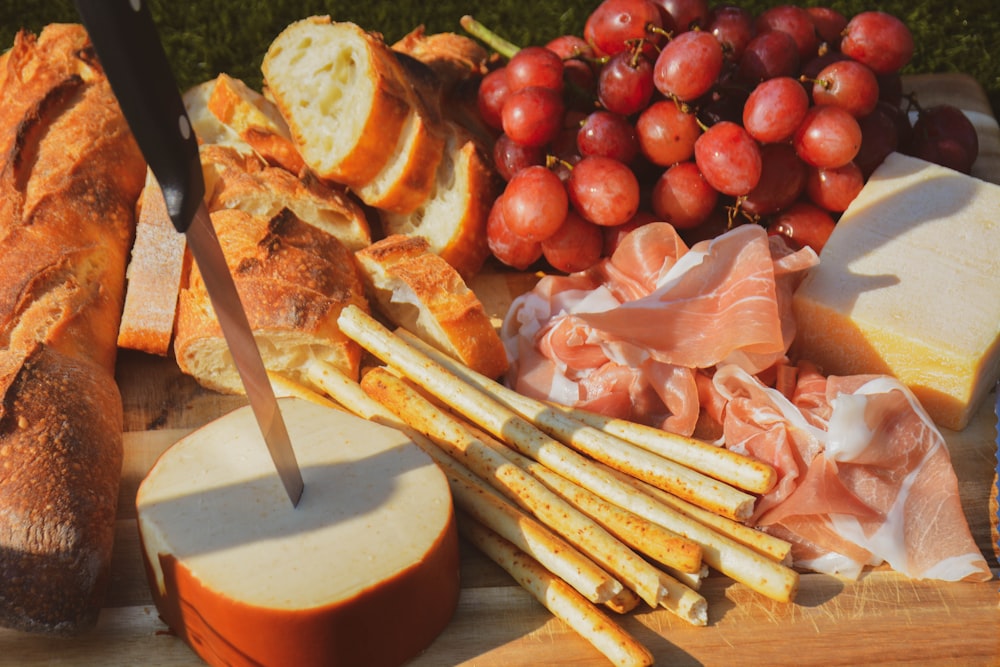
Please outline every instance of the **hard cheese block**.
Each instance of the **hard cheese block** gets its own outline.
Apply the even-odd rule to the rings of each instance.
[[[165,452],[140,485],[136,500],[144,561],[157,609],[167,624],[211,665],[400,665],[422,650],[446,627],[458,602],[459,562],[457,532],[446,478],[425,453],[398,431],[296,398],[281,399],[281,407],[306,486],[298,506],[293,507],[284,491],[248,406],[241,408],[193,432]]]
[[[894,153],[885,160],[841,218],[821,254],[820,262],[801,283],[792,301],[798,327],[794,353],[819,364],[827,374],[887,373],[895,376],[909,386],[938,425],[957,430],[964,428],[1000,372],[1000,187],[924,161]]]

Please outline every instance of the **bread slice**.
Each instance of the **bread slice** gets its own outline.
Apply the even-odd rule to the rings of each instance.
[[[175,319],[178,296],[184,278],[186,262],[186,238],[176,230],[168,214],[161,189],[151,171],[147,170],[146,182],[138,204],[136,232],[126,276],[127,282],[124,304],[118,336],[118,346],[160,356],[169,354]]]
[[[307,166],[321,177],[353,187],[362,186],[374,179],[387,163],[399,139],[411,109],[409,87],[402,78],[392,52],[379,35],[365,31],[353,23],[331,21],[329,16],[315,16],[291,23],[270,44],[262,63],[265,85],[289,126],[292,137]]]
[[[313,358],[335,366],[350,377],[357,377],[361,358],[360,346],[340,332],[336,321],[342,309],[351,304],[369,310],[360,273],[352,254],[338,239],[298,219],[286,208],[272,219],[260,218],[238,209],[222,209],[210,214],[267,369],[309,386],[304,367]],[[178,367],[207,388],[224,393],[243,393],[243,387],[196,265],[192,265],[189,285],[181,292],[174,346]]]
[[[430,251],[439,255],[455,268],[466,281],[478,272],[489,254],[486,233],[486,223],[490,209],[499,189],[497,175],[490,161],[470,134],[456,124],[448,123],[449,133],[443,157],[436,173],[434,186],[427,200],[411,213],[402,214],[383,212],[381,218],[386,235],[395,234],[424,237],[428,241]]]
[[[279,167],[269,167],[255,155],[242,154],[227,146],[204,146],[201,155],[210,211],[225,209],[239,209],[261,218],[270,219],[287,207],[300,219],[336,237],[351,251],[371,244],[371,231],[364,209],[340,186],[322,182],[307,172],[298,177]]]
[[[506,372],[508,364],[504,347],[483,305],[454,268],[442,258],[430,252],[428,243],[425,238],[393,235],[379,241],[355,254],[361,268],[369,297],[391,321],[482,374],[495,379]]]
[[[230,128],[259,154],[269,165],[282,167],[294,174],[299,174],[304,166],[302,158],[292,140],[287,124],[275,104],[240,80],[223,73],[217,77],[207,101],[208,110],[222,123]]]
[[[393,50],[406,54],[427,65],[434,73],[445,90],[450,90],[464,81],[481,77],[487,72],[490,55],[489,51],[476,41],[461,34],[446,32],[427,34],[425,26],[420,25],[392,45]]]

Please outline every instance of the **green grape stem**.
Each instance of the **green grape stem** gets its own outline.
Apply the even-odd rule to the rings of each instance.
[[[460,20],[460,24],[464,30],[474,37],[485,43],[489,47],[505,58],[509,59],[520,50],[520,47],[510,42],[497,34],[475,19],[470,15],[465,15]]]

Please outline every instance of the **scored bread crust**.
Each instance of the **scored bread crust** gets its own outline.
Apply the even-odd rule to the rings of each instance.
[[[286,208],[268,221],[237,209],[221,209],[210,214],[267,369],[309,386],[305,368],[313,358],[335,366],[350,377],[357,377],[361,358],[360,346],[340,332],[336,322],[342,309],[351,304],[369,310],[359,271],[350,251],[334,237],[301,221]],[[181,292],[174,346],[178,367],[209,389],[225,393],[244,393],[243,387],[196,265],[193,265],[188,286]]]
[[[224,73],[218,75],[207,101],[207,108],[221,122],[233,130],[265,160],[271,165],[283,167],[293,174],[299,174],[304,166],[303,160],[291,138],[287,124],[274,103],[239,80]]]
[[[321,177],[354,187],[369,183],[382,169],[391,154],[387,147],[396,145],[411,107],[407,84],[400,79],[393,54],[380,36],[363,30],[355,24],[331,21],[329,16],[314,16],[291,23],[270,44],[262,63],[265,85],[288,125],[294,142],[308,167]]]
[[[122,405],[114,375],[127,257],[134,230],[134,209],[145,178],[146,167],[81,25],[53,23],[36,36],[21,30],[0,63],[0,221],[0,431],[0,624],[22,630],[75,635],[95,625],[109,577],[122,457]]]
[[[430,249],[454,267],[464,279],[469,279],[479,271],[489,254],[486,232],[486,221],[499,187],[497,174],[477,143],[468,132],[456,124],[448,123],[449,133],[444,155],[436,173],[434,188],[426,201],[411,213],[403,214],[383,212],[381,218],[386,235],[397,234],[426,237]]]
[[[422,237],[392,235],[354,254],[362,269],[369,297],[378,303],[381,311],[395,324],[407,330],[483,375],[496,379],[507,371],[508,362],[503,344],[481,302],[453,267],[442,258],[430,252],[428,242]]]

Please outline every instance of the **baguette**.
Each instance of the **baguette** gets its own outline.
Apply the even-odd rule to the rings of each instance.
[[[348,22],[332,22],[329,16],[314,16],[289,24],[269,46],[262,63],[265,85],[287,123],[293,140],[307,166],[320,177],[354,187],[362,186],[375,178],[387,163],[391,154],[387,147],[397,146],[411,107],[409,87],[403,79],[393,53],[380,37]]]
[[[270,220],[236,209],[221,209],[210,214],[267,369],[302,384],[309,384],[302,370],[306,363],[314,359],[330,364],[354,379],[358,376],[361,356],[360,347],[341,333],[336,323],[341,309],[352,304],[367,312],[368,307],[359,271],[350,251],[334,237],[298,219],[290,210],[284,209]],[[180,369],[211,390],[234,394],[244,393],[243,383],[233,362],[196,264],[192,265],[189,284],[181,291],[174,345],[175,356]]]
[[[194,132],[201,145],[210,144],[219,144],[232,146],[243,152],[249,152],[253,149],[230,127],[219,120],[217,116],[209,110],[209,100],[217,83],[217,79],[210,79],[194,86],[185,91],[182,96],[183,102]]]
[[[128,251],[134,232],[134,211],[146,172],[144,159],[133,139],[81,25],[52,24],[36,35],[21,30],[0,61],[0,154],[3,160],[0,186],[0,366],[0,624],[21,630],[61,634],[77,634],[95,625],[109,577],[122,459],[123,408],[114,375],[119,318],[121,313]]]
[[[430,251],[425,238],[393,235],[355,253],[361,267],[369,298],[378,304],[382,313],[395,323],[467,366],[488,377],[497,378],[506,372],[508,364],[505,349],[482,304],[451,265]]]

